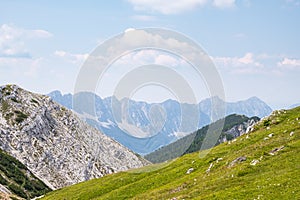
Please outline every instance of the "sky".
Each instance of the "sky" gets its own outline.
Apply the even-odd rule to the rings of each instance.
[[[242,100],[255,96],[259,97],[274,109],[284,108],[300,102],[300,39],[300,0],[267,0],[263,1],[253,0],[151,0],[75,1],[42,1],[0,0],[0,85],[11,84],[16,84],[31,91],[46,94],[54,90],[59,90],[65,93],[73,93],[78,75],[85,61],[94,50],[104,42],[113,37],[126,31],[151,27],[173,30],[190,38],[202,47],[214,63],[222,80],[227,102]],[[198,101],[210,95],[201,77],[196,77],[185,61],[167,53],[150,50],[142,50],[123,56],[110,66],[106,75],[99,82],[99,86],[96,92],[102,97],[111,96],[116,85],[132,65],[156,64],[181,67],[180,74],[192,85]],[[177,97],[165,88],[155,85],[141,87],[132,94],[133,99],[157,102]]]

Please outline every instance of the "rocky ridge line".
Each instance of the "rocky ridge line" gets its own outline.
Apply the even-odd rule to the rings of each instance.
[[[133,168],[137,168],[146,165],[147,161],[137,155],[117,142],[98,131],[80,120],[73,112],[54,102],[47,96],[31,93],[22,89],[15,85],[0,86],[0,148],[19,160],[39,178],[51,188],[56,189],[94,178],[101,177],[108,174]]]

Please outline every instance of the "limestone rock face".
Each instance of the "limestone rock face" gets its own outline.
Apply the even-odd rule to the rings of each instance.
[[[31,93],[22,89],[15,85],[0,86],[0,148],[16,158],[20,161],[38,177],[53,189],[59,188],[115,172],[143,166],[147,164],[145,160],[120,144],[82,121],[73,112],[54,102],[47,96]]]
[[[238,125],[233,126],[232,128],[225,132],[225,134],[229,134],[229,135],[233,136],[233,138],[239,137],[240,136],[251,131],[252,127],[260,120],[257,118],[250,118],[250,119]]]

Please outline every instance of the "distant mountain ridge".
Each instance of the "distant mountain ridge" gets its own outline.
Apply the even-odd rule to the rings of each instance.
[[[84,122],[76,115],[71,111],[57,103],[47,96],[32,93],[21,88],[15,85],[0,86],[0,148],[17,159],[29,169],[36,176],[52,189],[56,189],[76,183],[120,171],[143,166],[149,163],[148,162],[128,149],[91,126]]]
[[[70,109],[73,109],[72,102],[73,98],[81,99],[82,103],[82,109],[78,111],[76,110],[86,122],[100,130],[107,135],[113,138],[130,149],[140,154],[145,155],[161,147],[171,143],[188,134],[202,127],[211,123],[210,114],[211,116],[211,99],[205,99],[196,105],[188,104],[182,104],[174,100],[168,100],[161,103],[157,103],[137,102],[132,100],[124,99],[120,101],[113,97],[102,98],[93,93],[87,92],[82,92],[75,95],[69,94],[62,95],[60,91],[55,91],[48,94],[53,100]],[[252,97],[244,101],[240,101],[235,103],[226,103],[224,102],[227,108],[226,115],[237,113],[241,115],[263,117],[269,115],[273,110],[264,102],[256,97]],[[164,118],[165,116],[165,122],[157,134],[149,135],[149,137],[143,138],[135,137],[136,133],[134,126],[146,131],[150,124],[151,126],[151,120],[149,120],[150,111],[154,106],[158,106],[163,109],[162,116],[155,116],[159,119],[155,120],[160,122],[159,117]],[[114,115],[112,107],[112,101],[120,107],[125,101],[129,101],[129,122],[123,126],[129,127],[127,129],[130,134],[119,127],[119,125],[115,118],[122,114]],[[186,121],[193,121],[195,117],[199,117],[199,122],[196,126],[192,124],[181,127],[181,112],[183,108],[190,114],[187,117]],[[85,110],[90,110],[83,107],[89,103],[87,102],[95,102],[95,110],[96,116],[94,115],[87,114]],[[195,116],[197,108],[200,116]],[[223,100],[217,99],[218,102]]]
[[[295,103],[297,104],[290,105],[288,108],[288,109],[292,109],[300,106],[300,103]]]

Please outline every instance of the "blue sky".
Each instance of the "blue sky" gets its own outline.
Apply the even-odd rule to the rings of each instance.
[[[268,0],[264,1],[246,0],[169,0],[163,1],[151,0],[81,1],[39,1],[1,0],[0,7],[0,84],[15,83],[31,91],[42,93],[47,93],[56,89],[63,91],[64,93],[73,92],[76,78],[84,61],[93,50],[102,42],[130,28],[158,27],[170,29],[180,32],[191,38],[204,48],[213,60],[222,78],[227,101],[235,101],[257,96],[268,103],[272,108],[282,108],[300,102],[300,93],[298,88],[300,84],[300,22],[300,0]],[[144,92],[140,91],[135,96],[138,100],[159,101],[169,97],[161,91],[161,98],[151,99],[151,90],[146,88]],[[109,95],[113,88],[105,85],[106,89],[97,91],[102,97]],[[199,100],[206,97],[207,91],[198,96]],[[149,52],[155,59],[161,55],[157,53]],[[108,80],[118,80],[117,76],[112,75]],[[164,56],[168,61],[172,62],[169,56]],[[197,80],[194,87],[197,91]],[[112,74],[118,73],[112,69]],[[191,80],[196,78],[190,75]]]

